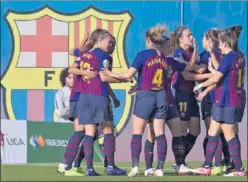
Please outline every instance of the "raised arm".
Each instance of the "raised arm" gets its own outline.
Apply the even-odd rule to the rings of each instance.
[[[193,42],[193,46],[194,50],[192,54],[192,56],[189,62],[189,63],[193,68],[196,63],[196,59],[198,54],[198,50],[196,40],[194,37]]]
[[[90,38],[90,32],[88,32],[85,36],[83,40],[80,42],[79,47],[72,48],[69,52],[70,55],[78,57],[80,56],[80,52],[85,49],[85,47]]]
[[[216,57],[216,56],[213,51],[213,49],[210,53],[211,59],[212,64],[215,70],[218,70],[219,66],[219,62]]]

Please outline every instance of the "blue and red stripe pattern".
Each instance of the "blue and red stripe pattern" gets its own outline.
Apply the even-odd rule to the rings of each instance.
[[[181,92],[193,93],[193,89],[195,85],[195,81],[188,81],[184,79],[181,73],[177,72],[176,77],[175,75],[176,80],[172,87],[174,87],[176,91]],[[180,48],[176,48],[173,54],[173,57],[177,58],[182,57],[185,61],[189,62],[191,59],[193,51],[194,51],[193,48],[188,51],[190,52],[186,52],[184,49]]]
[[[217,83],[216,92],[215,96],[217,105],[220,106],[226,106],[235,107],[240,106],[239,94],[242,81],[242,79],[239,73],[240,71],[243,67],[243,61],[240,61],[239,57],[238,57],[237,53],[231,51],[227,54],[223,55],[220,64],[218,71],[222,73],[223,77],[220,82]]]
[[[165,78],[165,70],[167,70],[168,65],[165,60],[162,56],[160,52],[159,52],[154,49],[148,49],[138,53],[132,65],[132,67],[136,69],[138,72],[138,81],[137,90],[160,90],[164,89],[166,81]]]
[[[81,61],[80,66],[81,69],[90,69],[93,71],[97,71],[97,72],[101,71],[102,68],[104,68],[103,63],[106,59],[109,63],[112,63],[112,58],[105,52],[98,48],[97,48],[90,52],[83,52],[80,57],[81,57]],[[108,97],[109,94],[108,93],[107,83],[103,82],[98,74],[95,78],[92,78],[90,79],[84,76],[82,77],[81,82],[81,86],[82,86],[80,91],[83,93],[97,95],[101,96]]]

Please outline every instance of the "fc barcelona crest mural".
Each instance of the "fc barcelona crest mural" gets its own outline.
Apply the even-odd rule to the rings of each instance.
[[[7,69],[2,79],[2,84],[5,88],[6,100],[6,109],[10,119],[21,119],[47,121],[53,121],[54,109],[53,99],[56,92],[61,86],[59,82],[59,75],[62,69],[68,67],[74,62],[74,58],[69,55],[69,50],[79,45],[83,39],[87,32],[91,32],[97,28],[103,28],[109,31],[115,36],[117,41],[116,48],[113,54],[113,70],[117,72],[128,70],[128,66],[124,49],[125,36],[129,25],[132,20],[132,17],[129,11],[114,13],[104,12],[92,6],[90,6],[82,11],[71,14],[64,14],[56,11],[47,6],[35,11],[25,13],[10,11],[7,13],[6,17],[12,36],[13,41],[12,52],[12,56]],[[120,113],[115,119],[115,128],[117,133],[124,127],[130,112],[132,102],[132,98],[127,92],[129,88],[127,84],[112,84],[111,86],[120,97],[122,106],[115,111]],[[16,101],[15,98],[21,98],[21,100]]]

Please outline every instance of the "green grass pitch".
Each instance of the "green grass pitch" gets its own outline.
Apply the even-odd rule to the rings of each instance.
[[[107,176],[104,172],[103,163],[94,163],[96,171],[100,173],[103,176],[95,177],[65,177],[58,173],[56,171],[57,164],[35,164],[13,165],[1,165],[1,181],[247,181],[247,177],[232,177],[214,176],[216,177],[210,176],[211,177],[203,176],[176,176],[171,166],[172,162],[166,162],[165,169],[165,177],[144,177],[144,171],[145,167],[144,163],[140,163],[140,176],[131,178],[126,176]],[[124,162],[126,163],[118,163],[118,166],[125,168],[129,172],[131,168],[130,163]],[[190,166],[195,167],[199,167],[203,162],[189,162]],[[247,161],[244,161],[243,163],[246,169],[247,167]]]

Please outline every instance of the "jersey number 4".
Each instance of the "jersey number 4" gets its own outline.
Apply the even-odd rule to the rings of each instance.
[[[161,86],[163,82],[163,69],[157,69],[153,77],[152,83],[156,85],[158,88],[161,87]]]

